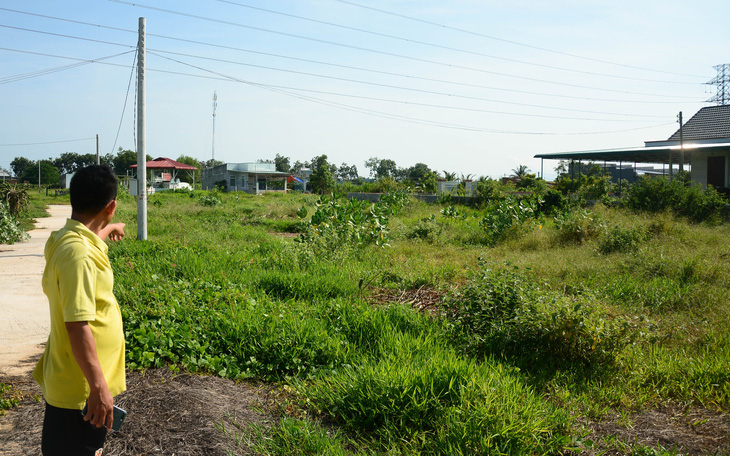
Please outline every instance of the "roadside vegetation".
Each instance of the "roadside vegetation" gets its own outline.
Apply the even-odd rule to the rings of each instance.
[[[231,418],[220,429],[265,454],[559,454],[599,449],[634,454],[674,454],[672,449],[651,448],[592,433],[590,425],[618,412],[625,417],[669,403],[726,412],[730,403],[730,311],[726,297],[730,274],[723,265],[730,253],[730,228],[723,220],[725,201],[714,192],[676,185],[669,205],[650,206],[653,182],[641,181],[617,201],[607,190],[594,205],[585,205],[586,198],[547,188],[538,180],[534,191],[515,196],[510,187],[485,179],[475,206],[424,203],[397,191],[379,203],[364,203],[333,195],[250,195],[241,193],[167,192],[149,196],[148,242],[126,241],[109,246],[116,275],[116,292],[124,314],[129,367],[140,369],[165,366],[241,380],[255,379],[273,383],[280,391],[281,420],[272,427],[248,426]],[[134,238],[136,210],[133,199],[122,197],[117,217],[128,224],[128,238]],[[435,307],[397,297],[426,290],[440,297]]]
[[[553,187],[525,173],[511,185],[480,178],[471,206],[456,204],[448,196],[431,205],[412,196],[413,187],[383,178],[389,192],[379,203],[359,202],[336,194],[249,194],[194,191],[163,192],[149,196],[147,242],[136,242],[136,202],[121,192],[116,220],[127,223],[127,239],[109,245],[117,295],[125,322],[128,367],[135,369],[162,367],[215,375],[240,381],[264,381],[276,391],[279,420],[267,426],[237,422],[235,417],[221,417],[220,429],[243,447],[270,455],[355,454],[603,454],[660,455],[678,454],[676,449],[645,445],[596,432],[593,425],[618,415],[627,427],[640,412],[673,406],[688,414],[692,408],[725,414],[730,406],[730,271],[724,266],[730,256],[730,229],[725,212],[726,201],[715,192],[673,182],[647,180],[616,186],[598,172],[573,181],[564,174]],[[695,430],[711,425],[706,420],[692,423]]]

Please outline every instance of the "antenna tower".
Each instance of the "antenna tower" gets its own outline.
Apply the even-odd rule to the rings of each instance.
[[[217,104],[217,93],[214,91],[212,107],[213,107],[213,111],[212,115],[213,119],[212,138],[212,159],[215,160],[215,123]]]
[[[730,104],[730,64],[723,64],[712,67],[717,70],[717,76],[706,84],[711,85],[717,85],[717,92],[715,96],[707,100],[707,102],[715,102],[721,106]]]

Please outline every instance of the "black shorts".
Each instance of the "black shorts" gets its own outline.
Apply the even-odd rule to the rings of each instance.
[[[102,452],[96,453],[103,448],[107,431],[105,427],[97,428],[89,422],[83,420],[82,410],[74,410],[59,408],[46,404],[42,435],[42,455],[47,456],[94,456]]]

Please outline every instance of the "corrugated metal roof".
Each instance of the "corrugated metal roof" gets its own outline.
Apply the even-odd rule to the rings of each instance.
[[[722,138],[730,138],[730,105],[725,105],[721,106],[714,106],[702,108],[683,125],[683,138],[685,141]],[[680,141],[680,133],[679,129],[667,139]]]
[[[681,148],[678,144],[673,146],[633,148],[601,150],[568,152],[537,154],[534,158],[566,160],[580,160],[617,162],[622,161],[626,162],[649,163],[661,163],[668,164],[670,155],[673,163],[679,163],[681,155]],[[684,144],[684,159],[685,163],[691,163],[691,152],[720,151],[726,151],[730,150],[730,142],[726,143],[700,144]]]
[[[193,166],[189,165],[164,157],[160,157],[155,159],[151,161],[146,162],[146,167],[149,169],[165,169],[188,170],[196,170],[197,168]],[[138,164],[130,165],[130,168],[136,168]]]

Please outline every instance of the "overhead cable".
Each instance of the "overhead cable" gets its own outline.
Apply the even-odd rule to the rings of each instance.
[[[553,97],[558,98],[625,103],[658,104],[676,103],[676,101],[638,100],[631,100],[569,95],[522,90],[445,80],[385,71],[340,64],[258,51],[238,47],[200,41],[183,38],[151,33],[147,33],[148,36],[201,45],[285,59],[328,66],[406,78],[416,80],[443,83],[453,85],[516,93]],[[126,29],[63,18],[16,10],[0,7],[1,10],[73,23],[94,27],[137,34],[137,30]],[[654,97],[664,95],[650,94],[638,92],[624,92],[629,95],[649,96]],[[667,96],[673,98],[689,99],[691,97]],[[85,39],[80,37],[73,37],[77,39]]]
[[[444,62],[383,51],[316,38],[285,32],[218,19],[156,7],[120,0],[108,0],[108,1],[161,12],[217,23],[295,38],[341,47],[384,55],[414,61],[442,66],[453,69],[457,69],[511,78],[562,86],[616,93],[673,98],[683,98],[669,95],[651,94],[641,94],[602,87],[596,87],[541,79],[498,72],[460,65],[451,64]]]
[[[671,75],[701,78],[706,78],[704,76],[673,72],[624,64],[560,51],[520,42],[455,27],[413,17],[361,4],[347,0],[333,0],[341,3],[390,15],[438,27],[443,29],[447,29],[485,38],[551,53],[594,62],[615,66]]]
[[[234,81],[261,88],[267,90],[324,105],[384,118],[400,120],[411,123],[454,129],[481,132],[528,135],[573,135],[594,134],[613,133],[625,131],[630,131],[667,125],[663,124],[624,130],[616,130],[609,132],[588,132],[566,133],[514,131],[510,130],[489,129],[485,128],[454,124],[398,115],[390,113],[357,107],[301,95],[267,85],[244,80],[230,76],[211,70],[174,59],[156,54],[152,51],[151,53],[178,63],[227,78]]]
[[[306,17],[282,12],[254,6],[228,0],[216,0],[219,2],[238,6],[255,10],[311,22],[358,32],[362,33],[406,42],[440,49],[452,51],[499,60],[545,68],[594,76],[637,81],[659,83],[689,85],[699,85],[699,82],[683,82],[660,80],[616,75],[575,69],[543,64],[489,54],[432,43],[413,39],[369,30]]]

